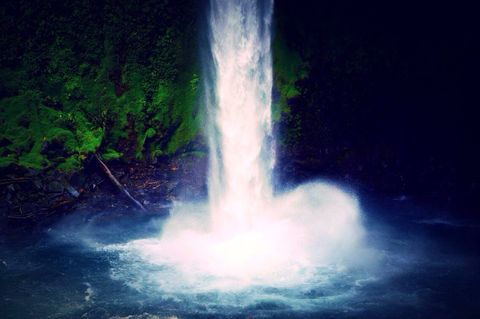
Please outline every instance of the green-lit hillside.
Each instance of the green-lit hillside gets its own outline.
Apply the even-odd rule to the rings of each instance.
[[[6,167],[12,164],[34,169],[55,168],[67,172],[81,168],[83,160],[91,153],[99,152],[104,160],[121,159],[125,161],[150,159],[160,156],[170,156],[189,151],[204,151],[200,128],[204,122],[201,101],[201,77],[197,37],[201,23],[200,2],[190,0],[164,1],[79,1],[57,2],[8,1],[2,4],[0,21],[2,30],[0,68],[0,167]],[[279,118],[280,112],[286,110],[286,99],[297,94],[294,83],[299,76],[300,63],[278,36],[274,43],[275,65],[278,70],[276,80],[280,94],[275,107],[275,119]]]
[[[33,2],[11,1],[1,5],[2,38],[0,104],[0,165],[4,167],[13,164],[38,169],[52,166],[65,171],[78,169],[87,155],[98,151],[105,160],[121,158],[127,161],[171,154],[191,148],[197,137],[202,114],[199,110],[199,69],[196,59],[197,43],[195,39],[198,25],[197,2],[188,0],[171,2],[105,1]]]

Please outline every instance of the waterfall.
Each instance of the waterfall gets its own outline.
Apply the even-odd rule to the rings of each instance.
[[[183,293],[239,290],[261,285],[273,287],[296,287],[324,280],[317,276],[333,269],[343,269],[357,258],[361,250],[363,233],[356,197],[329,183],[310,182],[280,194],[272,194],[271,177],[274,161],[271,114],[272,73],[271,40],[272,0],[211,0],[208,10],[208,53],[202,61],[204,69],[205,99],[208,122],[206,126],[210,149],[209,202],[176,202],[167,221],[162,221],[158,235],[151,238],[139,239],[111,248],[122,252],[122,257],[131,267],[125,267],[121,264],[114,270],[136,287],[152,285],[162,291]]]
[[[271,197],[270,179],[273,162],[271,119],[272,68],[271,47],[271,25],[273,6],[273,1],[239,0],[228,1],[220,0],[211,0],[208,21],[210,59],[206,68],[212,75],[206,85],[208,94],[206,100],[209,122],[210,169],[209,182],[210,211],[215,228],[225,230],[233,226],[235,229],[248,227],[252,218],[266,208]]]

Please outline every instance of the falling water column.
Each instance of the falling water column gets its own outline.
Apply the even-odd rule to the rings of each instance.
[[[206,98],[210,122],[209,130],[210,162],[209,190],[212,216],[215,227],[222,230],[241,229],[249,226],[253,218],[263,212],[271,196],[270,177],[274,158],[272,150],[271,121],[272,66],[271,53],[271,23],[273,7],[273,1],[237,0],[230,1],[220,0],[211,0],[209,16],[209,40],[211,59],[208,66],[212,75],[211,83],[207,83],[207,89],[212,93]]]

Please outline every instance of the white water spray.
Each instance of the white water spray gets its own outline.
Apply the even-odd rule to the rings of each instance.
[[[209,183],[210,209],[216,230],[225,231],[229,228],[248,228],[253,218],[268,207],[268,202],[271,196],[270,173],[273,165],[271,148],[266,139],[271,140],[271,113],[272,67],[270,47],[270,34],[273,4],[272,0],[261,1],[251,0],[239,0],[233,1],[211,0],[209,23],[210,48],[212,60],[208,65],[213,73],[214,83],[207,82],[206,86],[213,95],[207,99],[210,121],[209,141],[210,145],[210,176]]]
[[[206,66],[208,73],[206,101],[208,108],[210,153],[209,204],[177,203],[172,210],[172,215],[157,238],[137,240],[107,248],[121,251],[121,264],[114,269],[113,276],[126,280],[136,288],[152,284],[162,291],[185,293],[202,291],[242,289],[253,286],[290,287],[322,282],[325,269],[336,272],[342,270],[358,258],[362,232],[356,199],[330,184],[310,183],[280,196],[273,196],[270,181],[273,160],[270,111],[271,105],[272,73],[270,33],[272,13],[272,1],[236,0],[211,0],[209,19],[209,35],[211,59]]]

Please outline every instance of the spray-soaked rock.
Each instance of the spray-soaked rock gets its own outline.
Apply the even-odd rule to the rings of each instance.
[[[62,183],[58,181],[54,180],[55,181],[50,182],[47,187],[48,192],[53,193],[61,193],[64,191],[64,187]]]

